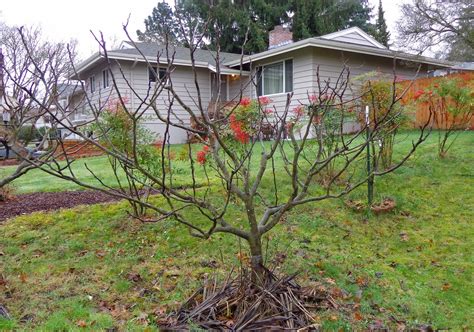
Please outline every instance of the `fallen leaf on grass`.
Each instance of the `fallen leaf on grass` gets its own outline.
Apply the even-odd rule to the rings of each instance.
[[[354,313],[354,319],[357,321],[359,321],[363,319],[363,318],[360,312],[358,311]]]
[[[213,260],[202,260],[200,263],[200,264],[202,267],[217,268],[218,266],[218,265],[217,261]]]
[[[136,282],[140,282],[142,279],[142,278],[139,273],[135,273],[131,272],[127,274],[127,279],[130,281]]]
[[[147,326],[149,323],[148,314],[143,312],[139,314],[139,315],[136,319],[136,320],[139,324]]]
[[[245,264],[250,262],[250,259],[247,254],[240,252],[236,254],[237,258],[240,262]]]
[[[21,273],[19,276],[19,278],[22,283],[26,283],[27,281],[27,275],[25,273]]]
[[[87,327],[87,323],[83,320],[78,320],[76,323],[77,326],[83,328]]]
[[[450,283],[444,283],[442,286],[442,290],[445,291],[449,290],[452,286]]]
[[[376,320],[369,325],[369,330],[385,330],[385,327],[382,321],[380,320]]]
[[[167,311],[165,307],[158,307],[158,308],[154,310],[154,314],[159,317],[163,316],[165,315]]]
[[[96,250],[95,255],[100,259],[101,259],[105,257],[106,253],[104,250]]]
[[[324,278],[324,281],[332,285],[336,285],[336,283],[334,279],[330,278]]]
[[[358,277],[356,280],[356,282],[360,287],[364,287],[368,286],[369,282],[367,278],[362,277]]]
[[[0,274],[0,286],[5,286],[7,283],[6,279],[4,278],[3,274]]]
[[[409,237],[407,233],[403,232],[402,232],[398,235],[400,235],[400,240],[403,242],[407,242],[409,239]]]

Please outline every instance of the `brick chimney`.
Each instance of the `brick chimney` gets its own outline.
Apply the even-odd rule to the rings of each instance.
[[[292,32],[290,32],[289,28],[285,28],[280,25],[276,25],[273,30],[269,32],[269,48],[267,49],[271,49],[288,44],[293,42],[293,36]]]

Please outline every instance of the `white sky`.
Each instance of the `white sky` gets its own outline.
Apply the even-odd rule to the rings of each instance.
[[[0,0],[0,20],[10,25],[40,25],[45,35],[52,40],[61,41],[67,41],[71,39],[77,39],[80,58],[85,58],[98,50],[97,44],[91,35],[90,30],[97,32],[101,30],[104,34],[106,41],[120,41],[126,39],[121,25],[125,22],[131,13],[128,31],[136,39],[136,29],[144,30],[144,20],[160,0],[34,0]],[[388,26],[391,32],[392,42],[395,35],[395,23],[399,16],[398,6],[404,0],[382,0]],[[378,0],[368,0],[377,9]]]

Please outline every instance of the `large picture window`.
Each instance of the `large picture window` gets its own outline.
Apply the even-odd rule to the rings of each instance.
[[[287,92],[291,92],[293,89],[293,59],[283,61],[271,64],[260,67],[257,70],[257,92],[258,96],[275,94]]]

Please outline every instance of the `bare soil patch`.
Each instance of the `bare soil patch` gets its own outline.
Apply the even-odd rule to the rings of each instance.
[[[16,216],[28,214],[38,211],[48,211],[57,210],[63,208],[72,208],[79,205],[88,205],[113,201],[117,201],[119,199],[102,192],[91,190],[86,190],[82,191],[43,192],[18,195],[11,199],[0,203],[0,222]]]

